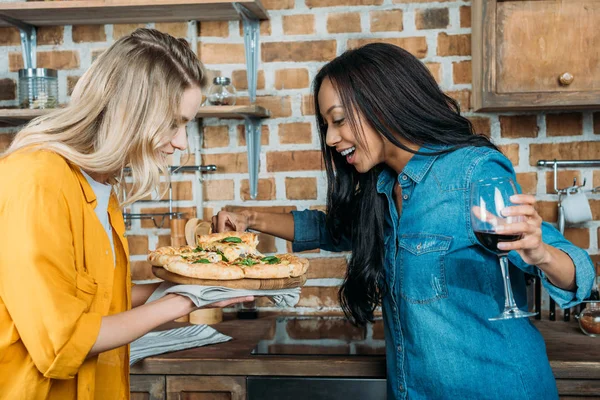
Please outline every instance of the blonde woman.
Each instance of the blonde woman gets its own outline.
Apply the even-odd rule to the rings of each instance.
[[[144,305],[156,285],[131,286],[127,240],[116,189],[123,183],[123,167],[131,167],[134,182],[127,196],[128,203],[145,197],[158,187],[161,174],[165,173],[167,155],[186,148],[186,123],[194,118],[201,101],[201,88],[206,80],[203,68],[185,41],[154,30],[138,29],[130,35],[118,40],[90,67],[77,84],[68,107],[36,120],[17,134],[10,148],[0,158],[0,313],[0,399],[125,399],[129,397],[128,343],[162,324],[188,314],[196,308],[189,298],[172,295]],[[243,298],[212,304],[221,307],[251,298]]]

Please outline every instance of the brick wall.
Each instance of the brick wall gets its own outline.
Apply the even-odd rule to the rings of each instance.
[[[426,64],[444,90],[459,101],[464,112],[474,123],[478,131],[491,136],[514,164],[524,191],[538,195],[540,212],[545,221],[556,222],[557,195],[552,194],[552,173],[535,166],[538,159],[600,159],[600,113],[584,112],[552,113],[498,113],[474,114],[470,108],[471,85],[470,6],[469,1],[385,0],[262,0],[272,19],[261,23],[261,43],[257,103],[271,110],[272,118],[264,121],[263,129],[258,199],[250,201],[244,129],[240,121],[204,120],[202,126],[190,126],[191,163],[217,164],[218,172],[199,176],[195,174],[180,174],[173,177],[178,210],[193,215],[209,217],[219,210],[249,207],[270,211],[288,211],[293,209],[324,208],[326,193],[310,91],[310,82],[323,63],[346,50],[372,41],[382,41],[397,44],[412,52]],[[107,25],[99,26],[45,27],[38,31],[38,66],[59,69],[60,99],[64,104],[77,79],[96,57],[114,40],[141,25]],[[231,77],[240,94],[238,104],[248,104],[242,30],[239,22],[147,24],[188,39],[208,68],[217,73]],[[337,310],[337,288],[343,276],[347,255],[316,251],[306,254],[312,261],[307,285],[303,290],[297,312],[320,312]],[[16,106],[16,71],[22,65],[18,32],[11,28],[0,28],[0,107]],[[134,278],[140,280],[152,279],[148,264],[143,260],[147,249],[169,243],[168,222],[159,230],[149,221],[134,221],[129,233]],[[599,261],[600,229],[600,195],[593,195],[591,202],[595,221],[566,231],[567,238],[587,250]],[[600,172],[589,169],[560,170],[559,186],[568,186],[574,177],[587,179],[589,188],[600,185]],[[286,251],[290,246],[283,241],[262,235],[261,250],[265,252]],[[167,211],[167,204],[163,201],[136,203],[131,211],[138,212]],[[8,144],[14,129],[0,126],[0,149]],[[261,300],[260,305],[269,309],[269,302]]]

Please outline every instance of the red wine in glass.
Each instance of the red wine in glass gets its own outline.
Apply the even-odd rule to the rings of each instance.
[[[516,241],[520,239],[522,235],[516,234],[499,234],[494,231],[474,231],[475,235],[482,246],[488,250],[495,253],[499,253],[502,251],[498,247],[498,243],[503,242],[511,242]]]

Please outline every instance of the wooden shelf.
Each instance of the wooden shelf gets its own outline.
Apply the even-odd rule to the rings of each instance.
[[[178,22],[192,20],[202,21],[229,20],[239,20],[240,16],[233,6],[234,2],[246,7],[257,19],[264,20],[269,18],[267,12],[259,0],[104,0],[94,0],[78,1],[66,1],[0,2],[0,15],[5,15],[34,26],[47,26],[126,23],[168,22]],[[6,22],[0,19],[0,26],[11,26]]]
[[[200,118],[242,119],[249,117],[254,118],[269,118],[270,112],[261,106],[251,105],[245,106],[241,105],[239,106],[218,106],[202,107],[195,117]],[[22,125],[35,118],[46,114],[52,111],[52,109],[0,109],[0,125],[5,124],[16,126]]]

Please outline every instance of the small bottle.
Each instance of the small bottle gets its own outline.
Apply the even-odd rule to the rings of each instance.
[[[207,94],[207,101],[208,105],[213,106],[231,106],[235,105],[237,95],[235,87],[231,83],[230,78],[226,77],[215,77],[211,86]]]
[[[36,109],[56,108],[58,105],[58,86],[57,71],[53,69],[39,68],[28,68],[18,70],[19,80],[19,99],[21,108]]]

